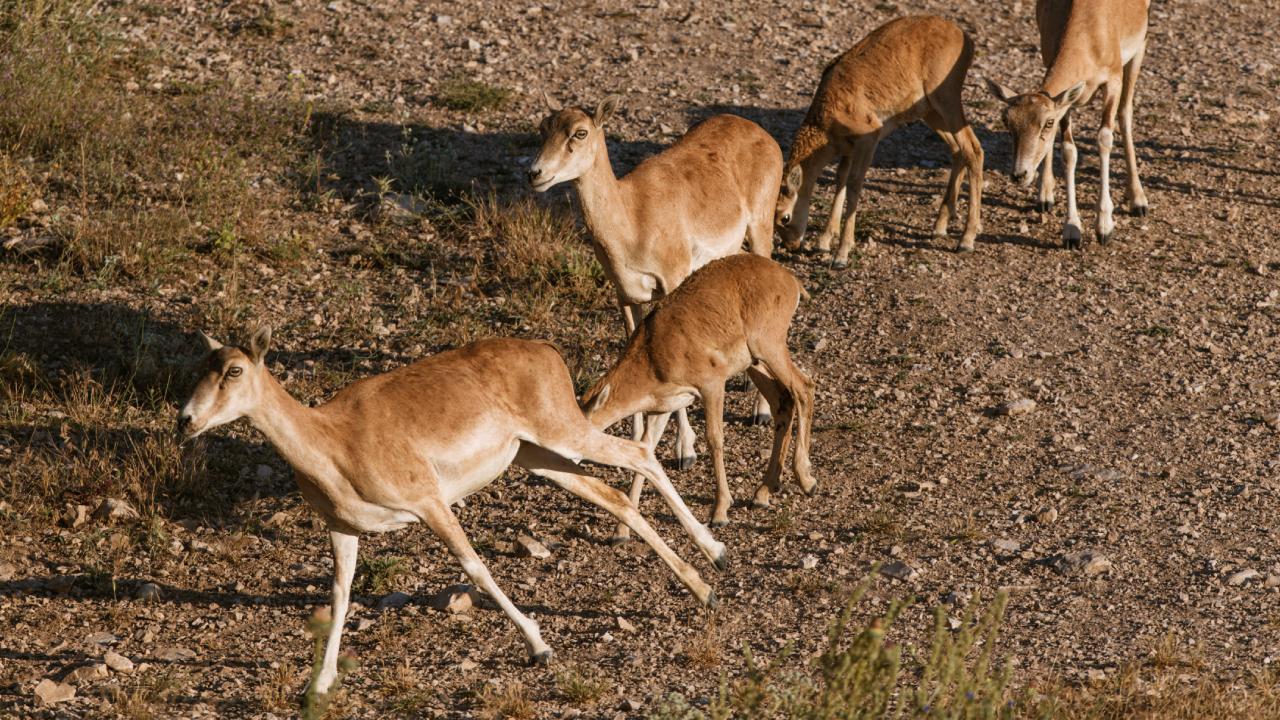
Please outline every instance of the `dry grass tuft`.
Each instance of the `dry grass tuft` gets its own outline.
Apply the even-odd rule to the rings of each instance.
[[[583,705],[595,703],[605,696],[612,689],[612,685],[608,679],[602,676],[585,673],[577,666],[569,666],[556,673],[555,678],[557,690],[570,704]]]
[[[513,681],[500,685],[486,684],[477,696],[480,716],[489,720],[527,720],[534,717],[536,709],[523,683],[519,681]]]

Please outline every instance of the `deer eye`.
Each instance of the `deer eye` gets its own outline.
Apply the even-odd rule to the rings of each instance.
[[[581,140],[585,139],[588,134],[587,130],[583,129],[579,129],[573,135],[574,139]]]
[[[1043,129],[1045,132],[1053,128],[1054,122],[1053,120],[1049,120],[1044,124]]]
[[[227,371],[226,375],[230,378],[234,378],[239,377],[242,373],[242,368],[238,366],[231,366]]]

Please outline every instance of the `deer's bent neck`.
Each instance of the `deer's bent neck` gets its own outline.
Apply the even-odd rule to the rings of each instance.
[[[258,408],[250,417],[251,422],[262,432],[276,449],[296,471],[310,478],[327,478],[336,464],[333,455],[338,446],[333,442],[321,417],[316,410],[305,407],[295,399],[272,377],[268,377],[263,389],[264,396]]]
[[[607,145],[597,151],[591,168],[575,181],[581,203],[586,224],[594,240],[612,261],[626,254],[626,248],[634,244],[635,236],[628,193],[614,174],[609,159]]]

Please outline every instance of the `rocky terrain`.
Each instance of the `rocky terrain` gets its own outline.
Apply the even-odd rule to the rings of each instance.
[[[513,471],[456,511],[498,581],[538,622],[557,655],[551,669],[527,668],[518,631],[495,609],[448,595],[463,574],[425,527],[363,539],[361,572],[344,647],[355,660],[330,717],[647,717],[673,692],[701,705],[744,670],[743,647],[768,660],[789,647],[796,668],[819,652],[848,592],[878,565],[880,574],[854,617],[874,618],[895,598],[916,597],[894,625],[895,641],[916,649],[929,635],[932,607],[1010,593],[999,645],[1019,687],[1100,687],[1126,676],[1137,690],[1210,684],[1247,694],[1280,660],[1280,373],[1280,245],[1271,226],[1280,213],[1275,1],[1155,3],[1134,125],[1151,215],[1132,219],[1118,205],[1113,242],[1061,249],[1062,199],[1048,218],[1032,212],[1033,193],[1009,182],[1010,145],[983,76],[1026,90],[1041,78],[1032,2],[726,3],[655,2],[107,2],[97,9],[131,61],[110,77],[126,96],[165,102],[201,89],[306,107],[301,171],[268,162],[251,168],[256,233],[298,239],[300,251],[225,253],[215,237],[161,273],[112,275],[68,267],[65,252],[20,251],[73,214],[95,221],[54,167],[33,165],[42,198],[6,231],[12,245],[0,261],[0,694],[2,717],[291,717],[313,660],[306,619],[327,603],[331,564],[327,540],[279,456],[244,422],[180,450],[168,434],[188,374],[176,370],[197,356],[197,328],[235,340],[255,321],[276,326],[272,368],[303,401],[324,398],[351,380],[485,334],[549,338],[563,346],[581,388],[617,356],[623,334],[599,271],[567,272],[545,296],[503,282],[505,247],[491,247],[504,208],[549,215],[575,243],[560,261],[590,262],[568,188],[532,199],[521,181],[544,109],[541,93],[590,107],[610,92],[624,99],[610,129],[612,160],[621,173],[708,115],[731,111],[761,123],[786,149],[824,64],[876,25],[903,13],[934,12],[957,20],[979,48],[966,88],[967,110],[987,153],[985,232],[967,257],[928,237],[949,159],[944,144],[918,124],[884,141],[869,174],[858,230],[872,240],[842,272],[805,253],[776,253],[808,288],[791,333],[793,353],[818,384],[813,459],[819,491],[808,498],[791,481],[771,510],[746,504],[763,470],[771,430],[744,424],[753,397],[741,382],[730,396],[726,451],[737,504],[718,535],[733,559],[724,573],[705,564],[653,492],[641,509],[716,588],[722,607],[706,613],[642,545],[609,546],[613,519],[546,484]],[[1077,118],[1082,216],[1091,229],[1097,189],[1097,101]],[[707,458],[671,476],[699,517],[709,514],[715,487]],[[1116,152],[1112,185],[1123,188],[1124,163]],[[813,223],[826,219],[829,178]],[[522,534],[546,547],[531,557]]]

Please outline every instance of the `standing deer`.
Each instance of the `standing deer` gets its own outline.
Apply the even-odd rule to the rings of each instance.
[[[293,467],[302,495],[327,524],[333,549],[332,624],[314,691],[326,693],[336,678],[338,651],[355,568],[359,533],[392,531],[422,521],[445,543],[473,582],[491,596],[522,633],[532,661],[546,664],[552,655],[535,622],[521,613],[501,590],[469,542],[450,505],[492,483],[512,462],[609,511],[641,536],[701,602],[714,607],[715,594],[694,569],[671,550],[622,493],[582,471],[576,463],[586,460],[638,472],[656,485],[697,545],[720,568],[725,564],[725,549],[690,513],[645,445],[604,434],[590,425],[577,405],[568,369],[555,349],[544,343],[503,339],[479,341],[352,384],[319,407],[303,407],[267,372],[264,362],[270,339],[269,327],[254,333],[247,348],[225,346],[206,337],[209,351],[201,379],[178,416],[178,431],[188,439],[246,416]]]
[[[967,171],[970,188],[968,218],[957,251],[971,252],[982,228],[980,211],[983,180],[983,150],[965,116],[962,104],[962,88],[973,57],[973,42],[957,25],[936,16],[898,18],[876,29],[826,67],[806,117],[794,137],[774,215],[785,245],[798,249],[806,229],[814,185],[825,167],[838,156],[836,193],[826,227],[815,245],[825,255],[838,234],[840,241],[834,259],[835,267],[845,267],[855,239],[856,215],[865,177],[878,142],[901,126],[921,119],[944,140],[951,152],[952,168],[932,234],[945,238],[949,220],[957,219],[957,201]]]
[[[1024,187],[1029,186],[1039,165],[1040,183],[1036,211],[1048,212],[1054,204],[1053,143],[1056,128],[1060,123],[1068,208],[1063,238],[1065,248],[1081,248],[1082,231],[1077,205],[1075,176],[1078,154],[1072,131],[1071,109],[1087,104],[1099,86],[1103,88],[1103,110],[1097,142],[1100,158],[1100,183],[1095,234],[1100,245],[1107,243],[1114,229],[1113,206],[1110,190],[1110,155],[1113,147],[1115,118],[1119,108],[1128,176],[1127,199],[1133,216],[1146,216],[1149,205],[1139,178],[1132,126],[1133,104],[1137,78],[1145,54],[1149,0],[1037,0],[1036,19],[1041,38],[1041,55],[1047,71],[1038,91],[1018,95],[992,79],[986,80],[991,93],[1007,106],[1003,115],[1016,149],[1010,176]]]
[[[754,255],[739,254],[712,261],[688,277],[682,285],[658,304],[633,333],[618,363],[584,395],[581,401],[591,425],[602,430],[636,412],[648,413],[643,439],[651,450],[658,441],[672,411],[684,408],[700,397],[704,405],[707,435],[718,487],[711,525],[726,525],[732,500],[723,460],[724,385],[728,378],[745,370],[771,406],[774,420],[774,442],[765,478],[755,494],[754,505],[767,507],[772,492],[777,492],[795,418],[799,418],[793,469],[803,491],[811,494],[817,484],[810,471],[809,449],[814,393],[812,381],[793,363],[786,344],[789,327],[803,290],[798,280],[778,263]],[[635,476],[629,498],[637,508],[645,477]],[[626,526],[619,526],[616,540],[629,538]]]
[[[642,305],[670,293],[692,272],[713,259],[740,252],[745,236],[752,252],[768,258],[772,250],[772,204],[781,179],[782,153],[775,140],[756,123],[733,115],[717,115],[694,126],[674,145],[646,160],[619,181],[611,166],[603,127],[617,107],[617,97],[606,98],[591,114],[578,107],[564,108],[547,97],[550,114],[539,127],[543,144],[527,175],[534,191],[543,192],[562,182],[574,182],[597,257],[616,290],[629,338],[639,321]],[[678,412],[678,458],[681,469],[691,467],[695,457],[693,433],[683,409]],[[768,404],[762,397],[757,399],[753,422],[767,422]],[[639,439],[642,429],[640,416],[634,418],[633,437]]]

